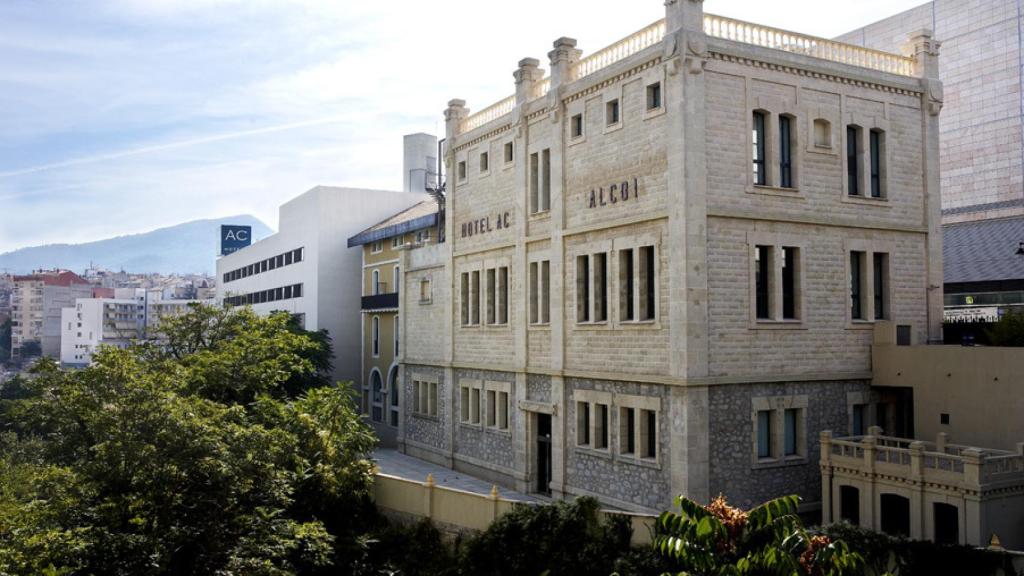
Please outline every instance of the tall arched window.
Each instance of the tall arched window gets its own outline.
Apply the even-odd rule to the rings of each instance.
[[[379,316],[374,316],[371,321],[371,330],[372,352],[372,357],[379,357],[380,349],[379,335],[380,321]]]
[[[400,394],[398,376],[398,365],[391,367],[388,378],[388,392],[389,396],[388,400],[389,410],[389,424],[394,427],[398,427],[399,413],[399,402]]]
[[[375,369],[371,374],[371,417],[374,422],[383,422],[383,396],[384,392],[382,379],[379,371]]]

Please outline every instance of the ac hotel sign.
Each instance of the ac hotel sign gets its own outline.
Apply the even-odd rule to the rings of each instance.
[[[461,223],[461,237],[465,238],[484,234],[492,231],[505,229],[511,226],[511,211],[498,212],[493,216],[487,216]]]

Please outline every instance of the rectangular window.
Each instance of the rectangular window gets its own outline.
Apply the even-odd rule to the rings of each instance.
[[[539,307],[540,290],[539,283],[540,279],[539,270],[539,262],[531,262],[529,269],[529,320],[530,324],[537,324],[540,322]]]
[[[509,163],[513,162],[514,158],[514,148],[512,142],[506,142],[504,145],[504,159],[505,163]]]
[[[598,403],[594,405],[594,447],[597,449],[607,450],[609,444],[608,440],[609,432],[609,405]]]
[[[509,400],[509,393],[502,391],[498,393],[498,429],[507,430],[509,426],[508,420]]]
[[[468,325],[470,322],[470,301],[469,278],[469,273],[463,272],[461,275],[461,284],[460,288],[461,300],[460,299],[462,325]]]
[[[467,386],[462,386],[460,392],[460,410],[461,422],[466,423],[470,423],[471,412],[470,408],[471,400],[470,388]]]
[[[884,136],[880,130],[871,130],[869,134],[869,143],[871,190],[871,197],[875,198],[879,198],[883,197],[882,182],[882,170],[884,146]]]
[[[550,323],[550,260],[545,260],[541,262],[541,285],[540,289],[541,299],[540,306],[541,322],[545,324]]]
[[[858,154],[860,130],[857,126],[847,126],[846,133],[846,149],[848,194],[852,196],[861,195],[860,184],[860,163]]]
[[[594,322],[603,322],[607,320],[607,253],[602,252],[592,255],[593,279],[593,291],[594,309],[592,317]]]
[[[398,357],[400,352],[399,347],[400,337],[399,339],[400,325],[399,317],[400,316],[396,315],[393,320],[394,326],[394,351],[393,353],[395,357]]]
[[[635,251],[632,249],[619,250],[619,287],[620,321],[632,321],[636,319],[636,314],[634,294],[635,267],[634,262],[634,257]]]
[[[495,390],[486,390],[487,406],[487,411],[486,418],[487,426],[491,427],[495,427],[497,423],[497,394]]]
[[[780,147],[779,151],[780,171],[779,181],[781,187],[788,188],[793,188],[792,169],[792,145],[791,118],[788,116],[779,116],[779,143]]]
[[[799,288],[798,281],[799,277],[798,270],[799,265],[798,261],[799,249],[795,247],[782,247],[782,261],[783,319],[790,320],[798,319],[799,313],[797,302]]]
[[[888,259],[888,255],[884,253],[874,253],[873,256],[874,318],[878,320],[889,318],[887,296],[889,268]]]
[[[413,381],[413,405],[412,409],[413,413],[423,413],[423,403],[421,399],[421,392],[424,384],[418,381]]]
[[[606,125],[610,126],[618,124],[620,119],[619,101],[617,98],[606,103]]]
[[[768,246],[758,245],[755,248],[755,282],[756,304],[756,317],[759,319],[771,319],[770,291],[769,287],[770,283],[770,277],[772,269],[771,262],[772,247]]]
[[[661,108],[661,85],[659,81],[646,87],[646,102],[647,110],[652,110]]]
[[[480,406],[481,399],[480,395],[481,389],[474,387],[470,389],[470,422],[473,424],[477,424],[481,423]]]
[[[862,320],[866,319],[864,307],[864,277],[865,253],[861,251],[852,251],[850,254],[850,276],[851,284],[850,288],[851,300],[851,318],[855,320]]]
[[[636,409],[629,407],[620,407],[619,418],[619,435],[620,453],[624,455],[635,455],[636,451],[635,441],[636,423],[635,419],[636,415]]]
[[[579,401],[577,404],[577,446],[590,446],[590,403]]]
[[[303,285],[301,284],[295,284],[297,285],[293,285],[293,297],[298,298],[302,296],[303,290]]]
[[[293,262],[293,254],[292,252],[288,252],[284,254],[284,264],[287,265],[291,265]]]
[[[438,416],[438,411],[437,405],[438,403],[438,384],[432,381],[429,385],[428,404],[427,408],[429,416]]]
[[[541,210],[539,198],[540,190],[540,176],[539,153],[531,153],[529,160],[529,169],[530,213],[536,213]]]
[[[590,260],[588,255],[577,256],[576,277],[577,322],[589,322],[591,318],[590,315]]]
[[[757,412],[757,452],[758,458],[772,458],[772,411],[768,410],[762,410]]]
[[[766,113],[754,110],[753,115],[752,140],[753,176],[753,181],[755,185],[767,185],[766,162],[765,120]]]
[[[379,330],[380,326],[379,321],[379,317],[373,316],[371,323],[372,357],[379,357]]]
[[[545,148],[541,153],[541,181],[540,210],[547,211],[550,209],[551,182],[551,172],[550,149]]]
[[[487,324],[496,324],[496,269],[491,268],[486,270],[486,278],[487,282],[486,289],[486,320]]]
[[[645,321],[655,320],[656,310],[656,290],[655,267],[655,254],[653,246],[644,246],[639,249],[640,253],[639,263],[640,267],[639,274],[639,304],[640,320]]]
[[[571,138],[578,138],[583,136],[583,114],[576,114],[571,117]]]
[[[276,260],[275,258],[271,258],[263,262],[267,262],[269,270],[272,270],[276,269]]]
[[[509,268],[504,266],[498,268],[498,282],[497,323],[502,324],[506,324],[508,320],[509,303],[508,296],[509,289],[508,285],[509,277]]]
[[[485,172],[489,171],[489,152],[482,152],[480,156],[479,168],[480,172]]]
[[[797,455],[798,451],[797,435],[798,431],[798,409],[786,409],[784,412],[784,455],[787,456]]]
[[[466,161],[458,161],[458,177],[461,182],[466,179]]]
[[[480,317],[481,281],[479,269],[471,272],[471,290],[469,302],[470,302],[470,323],[474,325],[479,325],[481,320]]]
[[[652,410],[640,410],[640,440],[639,444],[640,450],[640,456],[644,458],[657,458],[657,423],[656,412]]]
[[[864,421],[865,411],[865,404],[857,404],[852,406],[852,428],[850,432],[851,435],[858,436],[864,435],[865,431]]]
[[[294,251],[295,254],[294,259],[295,262],[301,262],[303,259],[303,250],[304,249],[300,248]]]

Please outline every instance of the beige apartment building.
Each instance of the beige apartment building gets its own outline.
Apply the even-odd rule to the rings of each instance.
[[[840,435],[874,423],[855,414],[886,414],[887,397],[870,394],[872,329],[877,319],[897,322],[903,338],[918,343],[941,340],[942,284],[938,155],[938,45],[926,30],[908,39],[908,56],[886,53],[707,14],[699,0],[668,0],[665,18],[585,58],[570,37],[555,40],[546,75],[536,59],[524,58],[515,72],[515,94],[472,115],[461,100],[451,100],[446,113],[446,243],[402,254],[402,408],[398,443],[403,451],[522,490],[562,497],[593,494],[605,503],[633,510],[661,511],[680,493],[702,501],[720,492],[740,507],[786,493],[799,492],[808,511],[820,508],[819,432],[829,429]]]
[[[93,291],[93,286],[73,272],[66,270],[39,270],[32,274],[13,277],[14,288],[11,295],[12,342],[11,358],[15,360],[34,355],[41,355],[59,359],[61,344],[61,308],[74,306],[76,298],[89,298]]]
[[[347,239],[349,248],[358,247],[362,252],[361,341],[360,392],[362,413],[367,415],[383,446],[394,446],[400,422],[400,374],[398,362],[401,332],[400,327],[399,302],[402,280],[401,256],[406,252],[436,245],[441,231],[438,227],[439,204],[436,200],[429,197]],[[418,407],[419,396],[412,400]],[[420,294],[421,300],[430,296]]]

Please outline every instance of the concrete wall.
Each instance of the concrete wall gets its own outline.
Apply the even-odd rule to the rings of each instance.
[[[1024,353],[1020,348],[943,346],[897,346],[890,344],[874,344],[872,351],[874,374],[872,385],[911,387],[913,392],[915,438],[933,440],[939,432],[945,432],[953,443],[1016,451],[1017,444],[1024,441]],[[949,424],[941,424],[941,414],[948,414]]]

